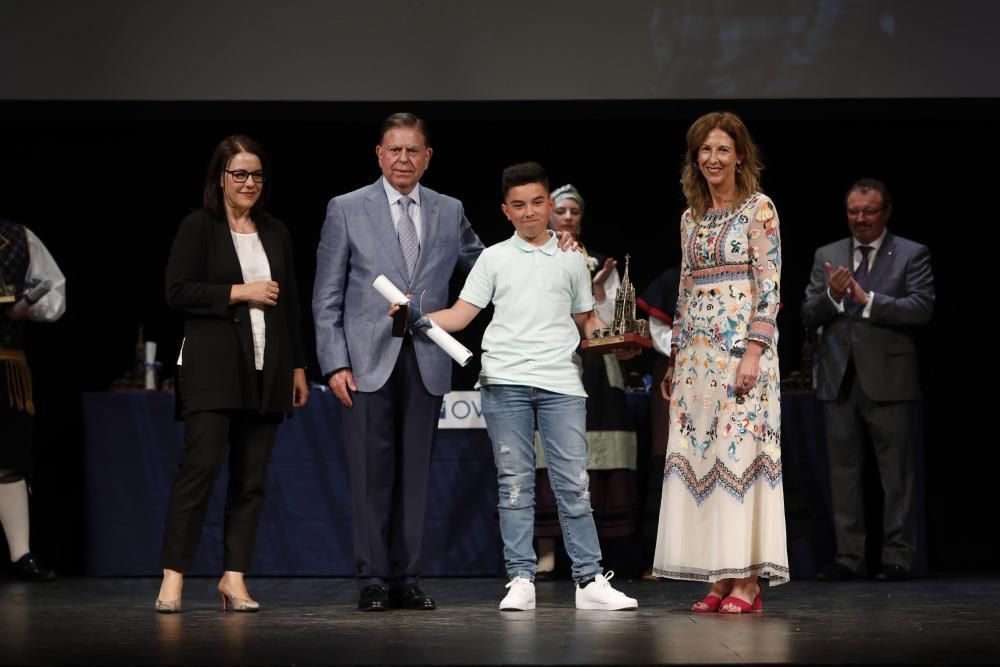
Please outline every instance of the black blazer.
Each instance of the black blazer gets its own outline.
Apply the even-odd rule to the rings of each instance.
[[[228,223],[206,210],[199,210],[186,217],[179,226],[166,267],[166,296],[169,306],[185,313],[182,377],[178,400],[183,400],[182,414],[203,410],[246,409],[274,413],[289,412],[292,403],[293,369],[306,367],[301,334],[299,302],[290,236],[286,227],[279,221],[263,213],[256,214],[254,219],[270,268],[272,279],[279,284],[280,294],[277,305],[265,310],[266,339],[262,383],[258,389],[254,357],[249,305],[244,302],[231,305],[229,301],[231,286],[244,281]]]

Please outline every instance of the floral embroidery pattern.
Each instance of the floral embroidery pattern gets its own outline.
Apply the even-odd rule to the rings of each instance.
[[[780,383],[776,345],[776,319],[780,298],[780,239],[778,217],[773,203],[764,195],[757,192],[732,211],[710,211],[700,220],[694,220],[689,211],[684,213],[681,226],[683,254],[680,293],[674,320],[674,339],[678,341],[670,407],[670,433],[664,480],[673,475],[682,480],[700,505],[716,488],[723,488],[739,502],[758,479],[766,479],[772,488],[781,484],[780,419]],[[750,340],[763,344],[757,382],[750,392],[737,398],[732,383]]]

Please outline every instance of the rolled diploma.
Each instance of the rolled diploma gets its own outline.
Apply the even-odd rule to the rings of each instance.
[[[449,334],[431,321],[432,327],[420,330],[425,334],[460,366],[466,366],[472,357],[472,353]],[[373,283],[373,287],[392,304],[404,304],[409,302],[408,298],[388,279],[383,275],[379,275]]]
[[[427,336],[461,366],[466,366],[472,357],[472,353],[447,332],[434,323],[431,319],[431,328],[421,329]]]
[[[388,279],[384,275],[380,274],[373,283],[373,287],[385,298],[393,305],[400,305],[408,303],[409,299]]]

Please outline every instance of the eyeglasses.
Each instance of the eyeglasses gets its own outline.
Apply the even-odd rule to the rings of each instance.
[[[230,174],[234,181],[238,183],[243,183],[247,181],[248,177],[252,177],[254,183],[262,183],[265,179],[264,171],[259,171],[249,172],[245,170],[223,170],[227,173]]]
[[[849,217],[857,217],[862,215],[866,217],[872,217],[880,213],[884,208],[874,208],[862,209],[854,208],[850,208],[846,211]]]

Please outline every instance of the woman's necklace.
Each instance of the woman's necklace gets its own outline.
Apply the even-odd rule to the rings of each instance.
[[[239,234],[250,234],[256,232],[254,222],[248,218],[248,219],[236,221],[230,220],[229,225],[231,230]]]

